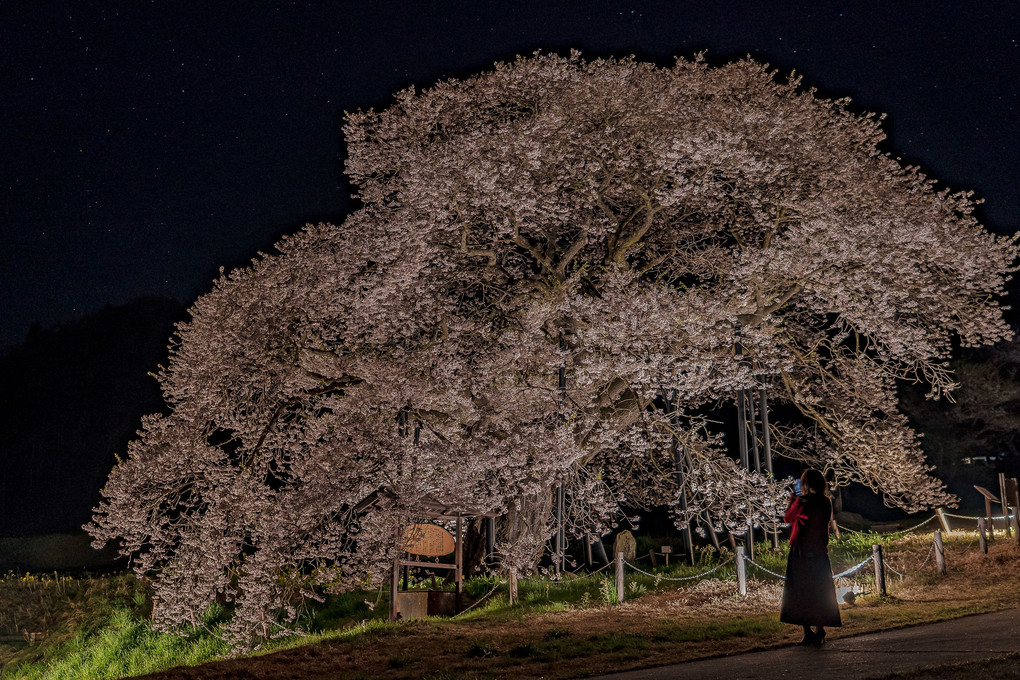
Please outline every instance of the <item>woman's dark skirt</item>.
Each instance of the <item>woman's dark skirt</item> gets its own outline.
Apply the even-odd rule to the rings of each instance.
[[[780,619],[782,622],[801,625],[822,626],[841,626],[841,618],[836,598],[830,562],[827,553],[813,553],[791,546],[787,567]]]

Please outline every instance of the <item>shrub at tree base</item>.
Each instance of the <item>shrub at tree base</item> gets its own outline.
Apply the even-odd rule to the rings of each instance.
[[[895,381],[924,380],[936,396],[954,386],[943,364],[955,336],[966,345],[995,342],[1009,335],[995,302],[1016,255],[1014,243],[987,234],[973,217],[970,195],[934,191],[931,179],[879,152],[880,120],[848,112],[846,101],[826,101],[748,60],[710,69],[698,59],[662,68],[628,59],[585,61],[576,55],[523,58],[477,77],[399,93],[391,108],[347,115],[348,173],[364,206],[341,225],[308,226],[244,269],[225,274],[194,306],[175,337],[170,364],[158,375],[171,413],[149,417],[110,479],[90,530],[98,543],[114,539],[155,582],[158,623],[192,622],[217,598],[234,603],[233,631],[239,641],[287,634],[301,600],[383,578],[399,546],[395,531],[420,513],[424,499],[501,514],[498,543],[503,569],[530,570],[549,535],[553,485],[566,485],[568,521],[575,531],[601,532],[628,506],[668,503],[683,490],[689,506],[679,525],[699,516],[730,525],[773,522],[784,493],[771,478],[739,468],[698,411],[766,381],[773,397],[794,405],[806,419],[774,430],[777,452],[880,490],[890,504],[909,510],[952,501],[926,467],[915,436],[896,407]],[[356,513],[357,504],[381,487],[393,492],[395,503]],[[684,473],[680,485],[672,471],[676,450]]]

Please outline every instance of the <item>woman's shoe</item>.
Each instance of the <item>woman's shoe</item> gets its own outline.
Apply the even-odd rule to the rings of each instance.
[[[812,632],[807,632],[801,641],[797,643],[797,646],[814,646],[820,644],[816,635]]]

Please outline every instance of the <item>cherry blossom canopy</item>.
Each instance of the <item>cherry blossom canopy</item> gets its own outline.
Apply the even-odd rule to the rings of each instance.
[[[549,535],[553,485],[564,483],[574,530],[602,533],[622,506],[667,505],[683,490],[689,507],[676,518],[680,525],[699,517],[718,523],[774,523],[782,490],[775,481],[733,463],[705,415],[740,389],[762,384],[802,414],[796,422],[774,424],[778,452],[879,490],[891,504],[910,510],[952,501],[926,467],[916,437],[897,408],[896,380],[925,381],[936,396],[953,387],[944,363],[952,343],[993,343],[1009,335],[996,301],[1017,254],[1014,243],[988,234],[974,219],[969,195],[933,191],[931,180],[878,150],[883,137],[878,117],[857,114],[747,60],[712,69],[697,59],[663,68],[631,59],[585,61],[577,55],[523,58],[472,78],[399,93],[391,108],[347,115],[348,171],[363,206],[341,225],[310,225],[246,268],[223,275],[176,336],[170,363],[160,374],[170,414],[151,416],[110,479],[90,530],[98,541],[119,540],[141,571],[155,573],[163,623],[193,620],[220,592],[235,600],[238,636],[282,634],[296,600],[381,576],[392,559],[394,526],[414,517],[418,500],[431,498],[502,514],[498,547],[505,567],[531,568]],[[382,486],[400,500],[383,511],[354,514],[355,505]],[[671,472],[679,450],[682,483]],[[733,352],[738,328],[743,354]]]

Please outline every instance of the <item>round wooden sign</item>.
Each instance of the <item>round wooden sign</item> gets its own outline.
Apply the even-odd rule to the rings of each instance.
[[[414,524],[407,528],[404,533],[405,552],[421,556],[438,557],[452,553],[455,548],[455,540],[452,534],[440,526],[429,524]]]

